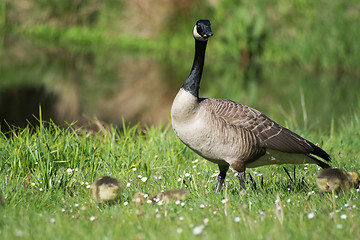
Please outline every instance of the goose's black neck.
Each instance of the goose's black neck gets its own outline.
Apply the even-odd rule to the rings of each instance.
[[[188,78],[185,82],[182,87],[185,90],[189,92],[193,95],[198,98],[199,96],[199,87],[203,69],[204,65],[206,47],[207,43],[207,41],[203,41],[197,40],[195,38],[195,55],[192,68],[190,74]]]

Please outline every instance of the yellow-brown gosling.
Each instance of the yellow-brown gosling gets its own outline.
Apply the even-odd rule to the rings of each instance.
[[[209,20],[198,20],[193,30],[193,36],[195,40],[195,54],[192,67],[189,75],[174,99],[171,110],[171,119],[173,128],[177,136],[185,145],[204,158],[218,165],[220,171],[215,192],[219,192],[224,182],[229,166],[237,171],[242,188],[245,182],[245,168],[253,168],[266,165],[279,164],[302,164],[307,163],[316,164],[323,168],[329,168],[330,157],[324,150],[302,137],[277,123],[259,111],[250,107],[229,100],[209,98],[199,98],[199,88],[203,70],[207,43],[209,38],[213,36]]]
[[[99,178],[92,183],[90,187],[90,190],[97,203],[98,203],[100,207],[103,202],[119,201],[120,199],[120,188],[119,181],[115,178],[109,176],[105,176]]]
[[[158,202],[161,201],[164,203],[169,203],[172,201],[183,200],[181,201],[185,200],[188,193],[189,192],[185,189],[174,189],[172,190],[162,191],[157,194],[153,197],[151,198],[154,202]]]
[[[318,175],[317,174],[316,181],[317,185],[321,192],[330,192],[334,191],[336,193],[340,193],[348,190],[351,188],[356,188],[359,184],[359,182],[360,178],[358,173],[356,172],[347,172],[343,170],[335,168],[330,168],[322,170]]]
[[[137,192],[133,194],[132,198],[132,202],[136,204],[140,204],[141,205],[146,202],[147,196],[147,194],[141,192]]]

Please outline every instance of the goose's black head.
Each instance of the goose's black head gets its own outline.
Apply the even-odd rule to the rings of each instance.
[[[213,36],[210,25],[210,21],[208,20],[198,20],[193,30],[193,35],[195,39],[202,41],[207,41],[208,38],[212,36]]]

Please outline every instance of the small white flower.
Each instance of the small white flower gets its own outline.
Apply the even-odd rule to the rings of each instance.
[[[161,180],[162,178],[162,176],[158,176],[158,179]]]
[[[181,215],[179,218],[180,221],[183,221],[184,219],[183,215],[182,217]]]
[[[38,165],[38,162],[35,162],[35,165]]]
[[[185,173],[185,177],[190,177],[190,173]]]
[[[142,182],[146,182],[147,181],[147,177],[142,177],[141,180]]]
[[[311,212],[307,215],[308,219],[310,219],[314,218],[315,214],[312,212]]]
[[[346,218],[347,220],[347,215],[346,214],[342,214],[340,217],[340,218],[345,220]]]
[[[288,201],[286,202],[290,203],[291,202],[290,198],[286,200]]]
[[[132,170],[133,171],[135,172],[137,170],[136,167],[133,167]]]
[[[199,208],[200,207],[201,208],[205,208],[205,205],[204,204],[200,204]]]
[[[236,216],[234,219],[235,222],[240,222],[240,220],[241,220],[239,216]]]
[[[156,213],[156,218],[160,218],[161,216],[162,215],[158,213],[157,215]]]
[[[144,196],[144,198],[148,198],[149,195],[148,194],[144,194],[143,198]]]
[[[43,191],[43,188],[40,188],[39,191]]]
[[[91,220],[92,222],[98,219],[97,218],[96,216],[91,216],[90,218],[90,222]]]
[[[214,215],[218,212],[214,210],[213,213]]]
[[[138,175],[139,180],[141,177],[142,179],[142,175]]]
[[[178,182],[179,182],[183,179],[181,178],[182,177],[178,178]]]
[[[82,185],[84,185],[84,182],[82,181],[79,183]]]
[[[201,234],[204,228],[204,225],[198,225],[200,226],[195,226],[192,231],[192,232],[194,235],[198,235]]]
[[[185,206],[185,202],[181,202],[181,204],[180,204],[182,207]]]
[[[225,204],[226,203],[226,199],[221,200],[222,203]]]
[[[151,205],[152,201],[151,199],[147,199],[146,203],[147,202],[149,205],[150,203]]]
[[[71,174],[73,170],[70,168],[69,169],[68,167],[67,172],[69,175]]]
[[[35,186],[35,183],[33,182],[32,181],[31,186]]]
[[[177,228],[176,232],[177,230],[177,233],[182,233],[183,231],[183,229],[181,228]]]
[[[77,207],[80,205],[77,203],[75,203],[74,206]]]
[[[212,174],[211,177],[213,178],[218,176],[218,172],[217,174],[216,172]]]
[[[350,204],[346,203],[345,202],[344,207],[348,207],[349,205]]]
[[[130,187],[131,183],[129,182],[127,182],[126,186],[129,187]]]
[[[208,217],[207,219],[206,217],[203,221],[205,226],[206,225],[207,225],[209,221]]]
[[[342,225],[341,224],[337,224],[336,226],[338,229],[342,229]]]
[[[51,223],[55,223],[56,219],[55,218],[51,218],[50,221]]]
[[[194,169],[198,166],[195,165],[193,165],[192,168]]]
[[[124,206],[125,204],[125,206],[129,204],[126,200],[123,204]]]
[[[60,210],[64,213],[66,210],[67,209],[63,208]]]
[[[309,168],[305,167],[304,166],[304,170],[307,170]]]
[[[175,203],[177,205],[181,204],[180,203],[180,200],[176,200]]]

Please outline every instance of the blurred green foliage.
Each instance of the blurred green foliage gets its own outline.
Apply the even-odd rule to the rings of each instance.
[[[134,41],[132,32],[126,31],[126,26],[131,24],[137,17],[137,12],[129,13],[123,1],[109,1],[105,2],[77,0],[54,1],[36,0],[34,5],[39,11],[27,11],[29,19],[39,12],[46,12],[45,17],[35,23],[22,25],[16,24],[18,34],[33,35],[40,41],[46,41],[50,43],[55,39],[61,38],[64,45],[70,48],[78,45],[85,46],[95,49],[99,46],[114,45],[113,41],[109,38],[98,36],[121,36],[120,44],[115,47],[120,48],[127,48],[129,44],[141,50],[148,49],[158,52],[171,51],[176,53],[184,51],[184,44],[189,45],[187,49],[191,50],[190,41],[184,39],[188,32],[188,26],[193,25],[196,19],[205,17],[212,20],[217,40],[215,44],[214,55],[220,57],[239,61],[246,64],[250,62],[272,62],[278,64],[292,63],[315,69],[323,68],[330,69],[337,69],[358,73],[357,66],[360,59],[360,50],[357,41],[360,37],[358,26],[360,19],[360,6],[356,0],[343,1],[339,0],[331,1],[325,1],[295,0],[290,2],[281,0],[268,2],[264,0],[244,1],[225,0],[211,4],[205,1],[189,2],[193,10],[188,14],[174,14],[164,18],[159,34],[151,39],[145,37],[143,41]],[[156,28],[149,17],[149,22],[136,23],[150,29]],[[132,15],[134,19],[126,20],[120,17],[126,14]],[[150,13],[157,9],[144,9]],[[150,41],[156,41],[156,48]]]

